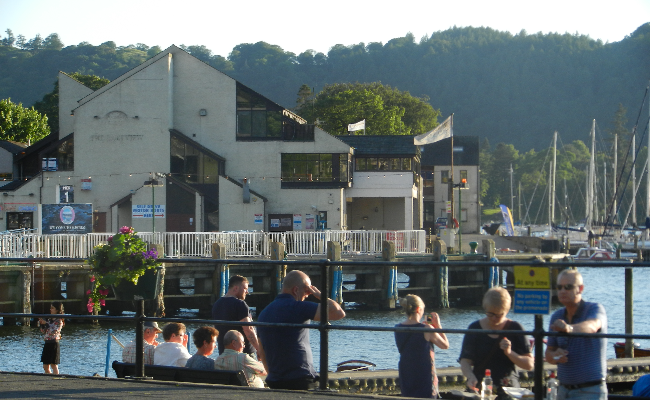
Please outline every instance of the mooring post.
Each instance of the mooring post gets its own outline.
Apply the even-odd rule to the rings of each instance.
[[[319,390],[328,390],[328,382],[329,378],[328,373],[329,348],[328,327],[329,323],[328,318],[328,302],[329,282],[328,278],[329,274],[329,260],[324,260],[321,264],[321,300],[320,298],[321,306],[320,325],[319,329],[320,333],[320,373]]]
[[[342,291],[342,265],[336,265],[335,262],[341,260],[341,242],[327,241],[327,257],[331,264],[328,278],[331,282],[331,298],[339,304],[343,304]]]
[[[439,282],[440,304],[441,308],[449,308],[449,302],[448,279],[448,269],[450,268],[446,265],[439,267]],[[448,262],[447,254],[441,256],[439,261],[446,263]]]
[[[282,264],[277,264],[275,266],[272,278],[276,284],[271,286],[273,291],[271,298],[272,300],[276,296],[281,293],[282,287],[282,282],[285,276],[286,276],[287,266]],[[285,249],[285,245],[280,242],[272,242],[270,245],[271,252],[270,259],[276,261],[280,261],[284,260]]]
[[[633,269],[630,267],[625,268],[625,334],[634,334],[633,321]],[[625,343],[625,358],[634,358],[634,339],[630,338],[626,338]]]
[[[166,269],[163,264],[162,270],[161,268],[158,272],[160,276],[160,280],[156,284],[160,287],[157,289],[158,293],[157,298],[152,302],[149,303],[149,314],[157,317],[161,317],[165,315],[164,293],[164,289],[165,273]],[[156,250],[159,258],[164,258],[164,244],[151,244],[149,249]]]
[[[17,312],[27,314],[31,314],[32,306],[31,298],[32,278],[31,272],[23,270],[20,277],[22,282],[22,292],[20,302],[18,303],[20,306]],[[21,322],[22,326],[30,326],[31,321],[30,318],[22,317]]]
[[[222,263],[217,263],[213,272],[212,283],[212,302],[214,302],[221,297],[224,296],[227,291],[229,276],[229,268],[228,264]],[[222,260],[226,259],[226,245],[222,243],[213,243],[211,248],[212,258],[218,260]]]
[[[383,305],[385,308],[392,309],[396,308],[398,294],[397,291],[397,266],[393,265],[383,266],[383,287],[385,288]],[[396,256],[395,243],[391,241],[383,241],[382,246],[382,257],[384,261],[395,261]]]
[[[135,301],[137,305],[136,322],[136,378],[142,378],[145,376],[144,371],[144,339],[143,335],[144,327],[144,300],[140,299]]]

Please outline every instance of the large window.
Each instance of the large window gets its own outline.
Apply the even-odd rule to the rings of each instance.
[[[314,125],[308,125],[305,120],[242,85],[237,84],[236,106],[237,110],[237,140],[275,140],[298,141],[314,141]]]
[[[225,174],[225,162],[224,160],[199,149],[199,148],[173,135],[171,137],[170,155],[171,157],[171,174],[175,177],[187,183],[206,184],[217,184],[219,175]]]
[[[340,186],[346,186],[350,180],[348,167],[350,160],[349,154],[345,153],[343,154],[282,154],[281,170],[283,187],[305,187],[309,186],[314,187]]]
[[[412,167],[413,161],[411,157],[395,157],[391,158],[387,157],[366,157],[362,158],[356,158],[356,171],[413,171]]]
[[[57,158],[57,170],[62,171],[74,171],[74,136],[70,135],[68,138],[61,141],[55,146],[45,151],[42,155],[43,158]]]
[[[449,170],[442,170],[441,173],[441,183],[444,184],[448,183],[449,181]]]

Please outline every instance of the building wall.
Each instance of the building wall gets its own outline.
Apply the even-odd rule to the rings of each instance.
[[[266,219],[263,218],[262,224],[255,224],[255,214],[260,214],[264,215],[264,201],[259,197],[251,193],[250,198],[250,203],[243,203],[243,187],[240,186],[220,176],[219,181],[220,196],[219,194],[219,229],[222,231],[245,230],[265,230]]]
[[[65,73],[59,72],[58,76],[59,90],[59,138],[63,138],[74,131],[74,115],[71,115],[72,111],[79,106],[78,100],[94,92],[93,90],[87,87],[70,77]]]
[[[461,221],[458,206],[459,199],[458,192],[459,188],[454,190],[454,203],[456,211],[456,217],[461,223],[461,229],[462,233],[477,233],[480,229],[480,216],[479,195],[480,191],[479,174],[478,166],[474,166],[454,165],[454,182],[460,182],[460,174],[462,170],[467,170],[467,189],[462,189],[462,193],[461,197],[462,203],[461,209],[467,209],[467,221]],[[450,166],[434,166],[434,189],[435,213],[436,217],[447,217],[446,208],[446,202],[449,200],[448,183],[441,183],[442,177],[441,171],[450,171]]]

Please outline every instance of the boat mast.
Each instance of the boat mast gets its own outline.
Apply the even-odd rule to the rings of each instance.
[[[612,225],[617,224],[618,220],[616,216],[617,202],[616,196],[617,190],[618,181],[617,166],[617,150],[618,136],[619,135],[615,134],[614,141],[614,147],[613,154],[614,152],[613,171],[613,199],[612,216],[611,214],[612,221]]]
[[[648,174],[647,172],[646,180],[647,178],[646,185],[646,214],[645,212],[646,217],[650,215],[650,134],[648,134],[648,157],[646,163]],[[649,118],[650,116],[650,101],[649,103]]]
[[[636,187],[636,132],[634,132],[632,136],[632,152],[633,156],[632,169],[632,186],[633,190],[632,209],[632,226],[636,227],[637,223],[636,214],[636,190],[634,190]]]
[[[588,172],[587,193],[587,228],[590,229],[594,220],[595,209],[594,205],[595,201],[594,191],[595,183],[594,185],[595,179],[595,118],[592,122],[591,137],[591,154]]]
[[[550,202],[550,219],[551,223],[555,220],[555,196],[556,174],[556,166],[557,144],[557,131],[555,131],[553,141],[553,150],[552,169],[551,176],[552,184]]]

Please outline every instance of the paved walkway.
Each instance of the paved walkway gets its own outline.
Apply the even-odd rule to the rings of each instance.
[[[237,400],[306,399],[322,400],[355,399],[397,399],[401,397],[374,395],[357,395],[316,392],[292,391],[261,389],[215,385],[187,384],[171,382],[149,381],[135,381],[119,379],[63,375],[57,376],[40,374],[0,372],[0,399],[113,399],[138,398],[162,400],[178,400],[227,399]]]

